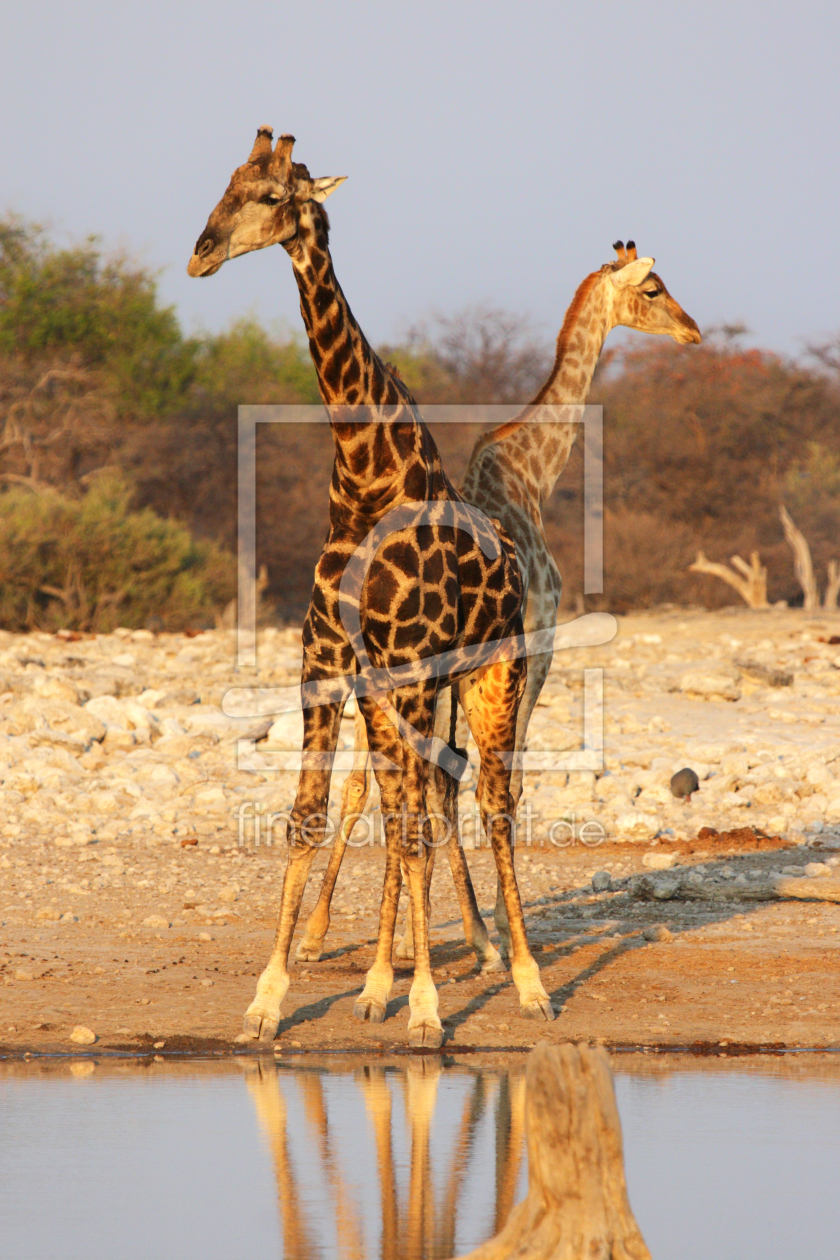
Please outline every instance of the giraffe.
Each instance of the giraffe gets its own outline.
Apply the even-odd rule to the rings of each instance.
[[[487,1139],[478,1143],[482,1123],[492,1122],[495,1174],[488,1225],[493,1234],[502,1229],[513,1208],[523,1160],[525,1140],[525,1065],[512,1065],[503,1071],[444,1069],[439,1056],[417,1056],[397,1070],[375,1062],[360,1064],[353,1073],[375,1144],[379,1202],[379,1253],[383,1260],[415,1260],[453,1257],[463,1209],[472,1207],[467,1190],[477,1151],[487,1154]],[[357,1154],[358,1134],[332,1113],[331,1104],[338,1096],[346,1107],[347,1089],[336,1095],[328,1086],[334,1082],[349,1083],[348,1069],[316,1063],[292,1073],[263,1058],[243,1060],[246,1085],[271,1153],[285,1253],[292,1260],[318,1255],[325,1225],[334,1229],[337,1255],[357,1260],[365,1255],[365,1217],[375,1202],[372,1194],[361,1207],[343,1171]],[[290,1154],[301,1146],[287,1098],[290,1085],[302,1101],[307,1131],[307,1167],[297,1172]],[[449,1090],[442,1099],[439,1086],[445,1075],[472,1077],[470,1089],[464,1090],[459,1126],[450,1138],[449,1125],[455,1117],[454,1099]],[[326,1191],[313,1218],[311,1196],[313,1166]],[[446,1166],[433,1135],[450,1147]],[[394,1117],[394,1103],[402,1095],[402,1117]],[[310,1195],[301,1192],[304,1181],[309,1185]],[[341,1138],[351,1138],[349,1150]]]
[[[563,582],[545,536],[541,512],[567,462],[578,431],[579,407],[585,403],[606,336],[616,325],[671,337],[680,344],[698,344],[702,338],[694,320],[680,307],[653,269],[654,258],[639,258],[634,241],[614,243],[617,259],[585,277],[577,289],[558,334],[554,364],[538,394],[519,415],[478,439],[459,490],[463,498],[500,522],[514,541],[526,591],[523,619],[525,633],[554,631]],[[298,948],[298,958],[318,960],[329,923],[329,903],[354,820],[363,812],[370,785],[363,727],[356,723],[356,763],[344,786],[341,821],[319,895]],[[524,749],[528,725],[551,664],[552,652],[530,655],[524,694],[518,711],[515,748],[518,754]],[[510,940],[503,897],[498,889],[494,917],[504,955],[510,951]],[[515,811],[522,793],[521,758],[515,761],[510,787]],[[405,936],[397,948],[397,955],[411,958],[413,922],[409,906]],[[482,955],[482,971],[495,970],[503,964],[485,948]],[[447,695],[440,698],[442,725],[450,720]],[[457,845],[457,824],[450,819],[450,848]],[[470,929],[474,939],[480,930],[474,921]]]
[[[456,686],[482,757],[477,799],[491,839],[511,923],[512,973],[524,1016],[550,1021],[555,1015],[528,944],[511,851],[510,768],[499,754],[512,750],[527,666],[513,651],[494,656],[494,643],[521,634],[522,588],[513,543],[478,512],[465,506],[443,471],[438,451],[405,384],[377,358],[353,316],[335,276],[328,244],[329,222],[323,203],[344,178],[312,179],[306,167],[292,161],[294,137],[283,134],[272,149],[273,129],[262,127],[247,162],[238,168],[195,245],[188,267],[190,276],[210,276],[231,258],[278,243],[287,250],[298,287],[301,311],[335,444],[328,536],[316,567],[312,597],[303,628],[304,732],[301,773],[288,830],[289,851],[274,946],[245,1017],[241,1039],[274,1040],[289,983],[288,954],[313,856],[325,838],[330,776],[343,707],[355,689],[383,805],[386,863],[376,954],[354,1012],[358,1018],[381,1023],[393,983],[392,946],[401,877],[407,879],[415,927],[415,973],[409,997],[409,1044],[437,1048],[444,1038],[430,965],[426,913],[426,857],[432,834],[426,798],[452,797],[450,771],[465,764],[455,748],[452,723],[446,740],[435,734],[435,701],[441,686]],[[459,887],[466,924],[480,918],[468,875]],[[433,675],[442,659],[449,662],[443,678]]]

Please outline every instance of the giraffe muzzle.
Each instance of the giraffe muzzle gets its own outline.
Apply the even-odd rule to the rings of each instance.
[[[218,249],[218,243],[210,236],[206,236],[197,242],[194,252],[189,261],[187,268],[188,275],[192,277],[203,277],[211,275],[218,271],[224,261],[224,257],[214,260],[213,255]]]

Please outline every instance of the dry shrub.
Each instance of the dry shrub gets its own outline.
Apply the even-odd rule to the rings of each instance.
[[[172,630],[213,623],[217,611],[233,597],[235,586],[233,558],[211,543],[196,542],[182,524],[161,518],[150,509],[130,511],[131,490],[119,475],[97,477],[86,495],[74,500],[50,488],[38,494],[19,486],[0,496],[0,626],[19,631],[37,628],[53,631],[60,628],[106,632],[120,625],[138,629],[150,622]]]

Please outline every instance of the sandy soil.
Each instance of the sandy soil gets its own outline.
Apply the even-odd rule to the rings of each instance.
[[[840,847],[840,662],[840,618],[807,619],[799,612],[721,615],[678,613],[623,618],[613,644],[558,659],[534,722],[532,748],[570,748],[581,743],[581,666],[606,669],[606,773],[529,772],[525,791],[536,818],[530,844],[518,847],[517,866],[533,946],[559,1017],[548,1027],[522,1021],[509,975],[478,977],[464,945],[445,861],[438,861],[433,889],[433,958],[449,1052],[527,1047],[539,1039],[599,1039],[620,1050],[636,1046],[690,1047],[715,1053],[840,1044],[840,906],[816,901],[748,901],[749,887],[793,867],[814,887],[837,870]],[[49,636],[4,636],[0,642],[0,800],[1,1053],[167,1053],[206,1049],[233,1052],[242,1016],[269,950],[284,856],[282,846],[254,846],[253,831],[239,832],[238,809],[244,800],[280,809],[291,801],[293,774],[236,768],[235,749],[244,724],[223,718],[218,706],[226,686],[257,681],[234,671],[230,635],[136,637],[126,633],[67,643]],[[391,1054],[405,1045],[410,970],[399,969],[386,1023],[370,1027],[354,1022],[351,1008],[372,958],[383,854],[374,845],[350,851],[339,884],[327,955],[320,963],[296,965],[278,1038],[283,1051],[348,1050]],[[663,857],[684,874],[694,868],[705,887],[730,889],[730,902],[640,901],[632,878]],[[262,647],[271,664],[258,681],[294,681],[295,635],[282,631]],[[595,847],[546,843],[552,823],[599,819],[607,839]],[[683,763],[698,769],[702,789],[688,808],[669,797],[667,779]],[[494,892],[492,857],[483,849],[468,854],[482,910],[490,913]],[[595,894],[590,880],[597,871],[611,872],[612,888]],[[68,1040],[78,1024],[97,1035],[91,1047]],[[739,839],[698,833],[742,829]],[[318,880],[311,882],[303,912],[313,903]],[[462,810],[471,811],[469,786],[462,791]]]

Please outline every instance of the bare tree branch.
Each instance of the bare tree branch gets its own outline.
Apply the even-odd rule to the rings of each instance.
[[[786,539],[794,552],[796,576],[804,592],[804,607],[807,612],[820,608],[820,603],[809,546],[804,536],[795,524],[784,506],[780,504],[780,515]]]
[[[751,554],[749,566],[740,556],[731,556],[731,563],[745,576],[741,577],[723,563],[709,561],[702,551],[698,551],[697,560],[689,566],[689,570],[718,577],[738,592],[750,608],[757,609],[770,607],[767,598],[767,571],[760,561],[759,553],[755,550]]]

